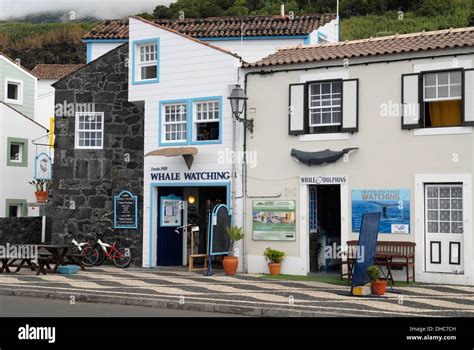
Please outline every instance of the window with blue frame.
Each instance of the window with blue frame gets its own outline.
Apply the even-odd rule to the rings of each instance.
[[[164,101],[160,101],[160,145],[179,144],[195,144],[218,143],[222,142],[221,138],[222,130],[222,97],[219,96],[215,97],[204,97],[180,100]]]
[[[159,81],[159,39],[150,40],[134,42],[133,53],[134,72],[133,83],[153,83]]]
[[[194,123],[193,128],[193,134],[194,136],[193,141],[199,142],[200,141],[216,141],[220,139],[220,104],[219,100],[211,100],[207,101],[193,101],[193,113],[194,111],[193,119]]]
[[[180,102],[176,103],[167,103],[162,105],[162,142],[166,143],[177,142],[186,142],[187,140],[188,105],[188,102]]]

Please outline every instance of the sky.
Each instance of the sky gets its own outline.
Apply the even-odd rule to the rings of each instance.
[[[102,19],[109,19],[122,18],[144,12],[151,12],[159,4],[167,5],[173,1],[169,0],[0,0],[0,20],[7,20],[13,18],[21,18],[25,16],[45,12],[63,12],[68,15],[71,10],[75,12],[76,18],[91,16]]]

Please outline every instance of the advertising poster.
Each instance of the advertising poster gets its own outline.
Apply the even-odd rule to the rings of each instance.
[[[399,233],[406,234],[410,233],[410,190],[402,189],[394,189],[390,190],[352,190],[352,232],[359,232],[363,213],[374,212],[381,212],[381,220],[379,228],[379,233]]]
[[[289,201],[279,200],[275,201],[257,200],[253,202],[253,239],[256,240],[281,241],[294,241],[296,237],[295,203],[295,201]]]

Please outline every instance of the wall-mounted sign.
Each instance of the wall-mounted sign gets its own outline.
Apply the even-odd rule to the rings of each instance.
[[[352,190],[352,232],[359,232],[363,213],[374,212],[381,212],[381,219],[379,229],[379,233],[402,233],[406,234],[410,233],[410,190],[397,189],[391,190]]]
[[[256,200],[253,203],[253,239],[256,240],[281,241],[294,241],[296,237],[295,201],[275,200],[276,201]]]
[[[163,227],[176,227],[182,225],[182,217],[181,212],[182,202],[181,198],[173,195],[169,195],[161,198],[160,208],[160,225]]]
[[[38,180],[51,180],[52,176],[52,163],[51,159],[49,155],[45,153],[39,153],[35,158],[34,178]]]
[[[300,179],[300,183],[309,185],[313,184],[317,185],[321,185],[328,184],[326,185],[335,184],[345,184],[347,181],[345,176],[301,176]]]
[[[127,191],[123,191],[118,195],[114,197],[114,227],[120,229],[136,229],[138,226],[138,197]]]

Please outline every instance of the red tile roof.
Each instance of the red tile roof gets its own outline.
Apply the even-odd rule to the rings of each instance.
[[[38,64],[33,68],[32,73],[34,75],[39,79],[60,79],[74,72],[83,66],[83,64]]]
[[[415,33],[374,38],[336,43],[329,43],[318,45],[313,45],[283,48],[272,54],[260,60],[253,63],[245,63],[243,67],[261,67],[288,64],[304,63],[337,59],[393,54],[440,49],[467,47],[474,46],[474,27]]]
[[[165,19],[153,20],[151,21],[161,26],[166,27],[191,37],[196,38],[241,37],[242,23],[244,26],[244,36],[289,36],[306,35],[336,18],[336,14],[309,14],[307,15],[296,16],[292,19],[288,16],[239,16],[221,17],[176,19]],[[105,20],[95,27],[83,37],[84,40],[97,39],[128,39],[128,20]]]

